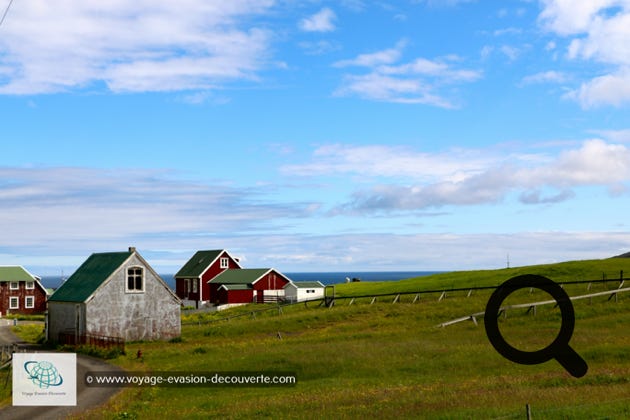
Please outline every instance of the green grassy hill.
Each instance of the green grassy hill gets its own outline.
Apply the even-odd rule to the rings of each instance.
[[[127,388],[104,407],[84,414],[82,418],[353,418],[525,418],[525,404],[531,404],[533,418],[621,418],[630,416],[630,336],[627,332],[630,321],[630,295],[621,295],[617,303],[602,297],[575,302],[576,326],[571,345],[588,363],[590,372],[583,378],[572,378],[556,361],[530,366],[514,364],[496,353],[488,341],[482,323],[465,322],[444,328],[435,327],[442,322],[484,310],[491,289],[468,294],[464,292],[450,293],[440,302],[438,293],[424,295],[413,304],[413,296],[405,296],[396,304],[384,298],[370,305],[370,299],[340,300],[333,308],[299,305],[284,308],[281,315],[275,310],[225,321],[184,326],[181,343],[132,343],[127,346],[127,355],[113,361],[128,370],[136,372],[269,371],[288,371],[297,373],[298,383],[293,387],[222,388],[182,387]],[[496,285],[515,275],[526,273],[543,274],[557,281],[569,281],[584,278],[600,279],[603,271],[610,278],[618,278],[620,270],[630,270],[630,259],[575,262],[504,270],[459,272],[388,283],[355,283],[336,287],[338,294],[357,295],[490,285]],[[513,345],[530,351],[551,341],[559,327],[559,311],[549,306],[540,308],[536,316],[515,310],[500,320],[502,332]],[[205,317],[187,317],[201,322],[261,308],[257,305]],[[545,300],[545,292],[527,292],[518,298],[527,301]],[[565,286],[571,296],[587,293],[585,284]],[[617,282],[594,284],[591,292],[617,287]],[[135,357],[139,348],[144,353],[143,361]]]
[[[630,278],[630,258],[609,258],[611,259],[574,261],[551,264],[529,266],[492,270],[459,271],[443,273],[424,277],[413,278],[396,282],[361,282],[336,285],[336,293],[343,296],[352,296],[430,290],[487,286],[497,286],[512,277],[523,274],[535,274],[544,275],[557,282],[581,280],[602,279],[602,275],[611,280],[619,278],[621,270]]]

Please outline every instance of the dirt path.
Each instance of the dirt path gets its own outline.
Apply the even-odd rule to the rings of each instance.
[[[98,406],[105,403],[114,395],[121,390],[117,388],[86,387],[83,379],[87,371],[116,371],[120,370],[119,368],[104,362],[102,360],[82,355],[77,355],[77,406],[66,407],[68,406],[43,407],[9,406],[0,408],[0,419],[13,420],[40,420],[64,419],[72,414],[78,415],[87,410]],[[10,322],[7,320],[0,320],[0,344],[9,344],[15,342],[19,342],[19,338],[10,331]],[[28,351],[37,351],[35,348]]]

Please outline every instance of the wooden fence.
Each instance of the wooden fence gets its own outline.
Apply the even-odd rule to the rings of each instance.
[[[570,297],[568,298],[572,301],[590,298],[591,302],[593,297],[604,296],[609,296],[608,301],[614,299],[616,303],[619,293],[629,292],[630,288],[620,288],[625,283],[621,280],[620,287],[616,289],[599,292],[576,296]],[[538,306],[548,305],[553,304],[557,305],[557,300],[547,300],[545,301],[533,302],[506,306],[500,308],[499,315],[501,314],[506,315],[508,310],[517,309],[522,309],[527,308],[527,313],[531,313],[536,314],[536,310]],[[437,327],[444,327],[461,322],[470,320],[477,326],[477,318],[485,316],[485,311],[454,319],[440,324]],[[590,282],[589,284],[589,291],[590,289]]]
[[[332,295],[326,295],[325,297],[306,301],[278,303],[269,307],[244,312],[210,320],[183,322],[182,325],[195,325],[210,324],[245,317],[256,318],[257,314],[270,311],[277,311],[278,315],[283,314],[283,307],[301,304],[306,305],[316,303],[320,306],[333,307],[339,302],[348,302],[347,305],[353,305],[360,299],[364,301],[369,300],[371,305],[377,302],[403,303],[403,297],[410,296],[414,298],[404,300],[410,303],[422,302],[421,297],[425,295],[439,295],[438,301],[442,301],[454,293],[464,292],[468,298],[477,290],[495,290],[498,286],[485,286],[461,288],[449,288],[417,291],[353,296],[335,296],[333,287]],[[618,279],[610,279],[604,274],[601,279],[591,280],[581,280],[561,282],[556,282],[561,286],[572,284],[586,284],[589,292],[594,284],[602,283],[605,285],[614,284],[616,288],[608,291],[585,295],[586,297],[610,294],[610,299],[617,299],[617,293],[626,291],[622,288],[626,280],[623,276],[622,270]],[[466,320],[470,320],[476,323],[476,318],[482,314],[469,315],[446,323],[448,325]]]
[[[0,368],[3,368],[12,361],[12,357],[13,353],[19,352],[19,348],[17,343],[8,344],[0,345]]]
[[[104,336],[91,334],[77,334],[73,331],[59,332],[59,344],[75,346],[85,345],[108,349],[113,348],[118,348],[123,354],[125,347],[125,341],[123,338],[119,337]]]

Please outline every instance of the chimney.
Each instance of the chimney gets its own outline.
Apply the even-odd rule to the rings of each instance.
[[[136,248],[134,247],[130,247],[128,248],[130,253],[134,253],[136,252]]]

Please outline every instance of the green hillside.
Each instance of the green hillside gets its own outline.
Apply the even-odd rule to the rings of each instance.
[[[624,271],[630,278],[630,258],[608,258],[610,259],[561,262],[563,263],[539,265],[492,270],[458,271],[408,279],[395,282],[359,282],[336,285],[335,292],[341,296],[350,296],[431,290],[487,286],[497,286],[509,278],[523,274],[535,274],[544,275],[557,282],[581,280],[602,279],[603,275],[612,280],[619,279],[620,271]]]
[[[162,418],[421,418],[525,418],[525,404],[530,404],[533,418],[626,418],[630,416],[630,336],[627,332],[630,321],[630,294],[620,295],[618,301],[602,297],[575,301],[576,324],[571,345],[589,364],[589,372],[582,378],[573,378],[555,361],[529,366],[515,364],[501,357],[488,342],[483,325],[467,321],[444,328],[436,327],[440,323],[483,310],[492,289],[473,293],[456,292],[439,301],[440,293],[431,293],[412,304],[413,296],[403,296],[398,304],[383,298],[372,304],[370,299],[341,300],[332,308],[301,304],[247,316],[225,321],[183,326],[182,341],[167,343],[130,343],[126,354],[113,362],[132,372],[296,372],[297,386],[240,388],[225,387],[137,387],[125,389],[105,407],[83,414],[81,418],[141,419]],[[540,273],[559,281],[602,277],[602,271],[617,279],[621,270],[630,270],[626,259],[577,262],[504,270],[451,273],[396,282],[370,284],[358,283],[338,286],[338,294],[388,293],[400,291],[495,285],[517,274]],[[528,352],[541,348],[552,341],[559,327],[559,311],[549,306],[540,308],[535,316],[516,309],[500,320],[502,332],[511,343]],[[201,322],[261,308],[257,305],[205,317],[186,317]],[[525,293],[517,299],[529,302],[545,300],[545,292]],[[588,293],[584,283],[564,287],[571,296]],[[589,292],[602,291],[618,287],[618,282],[593,284]],[[144,352],[142,361],[136,358],[137,350]]]

